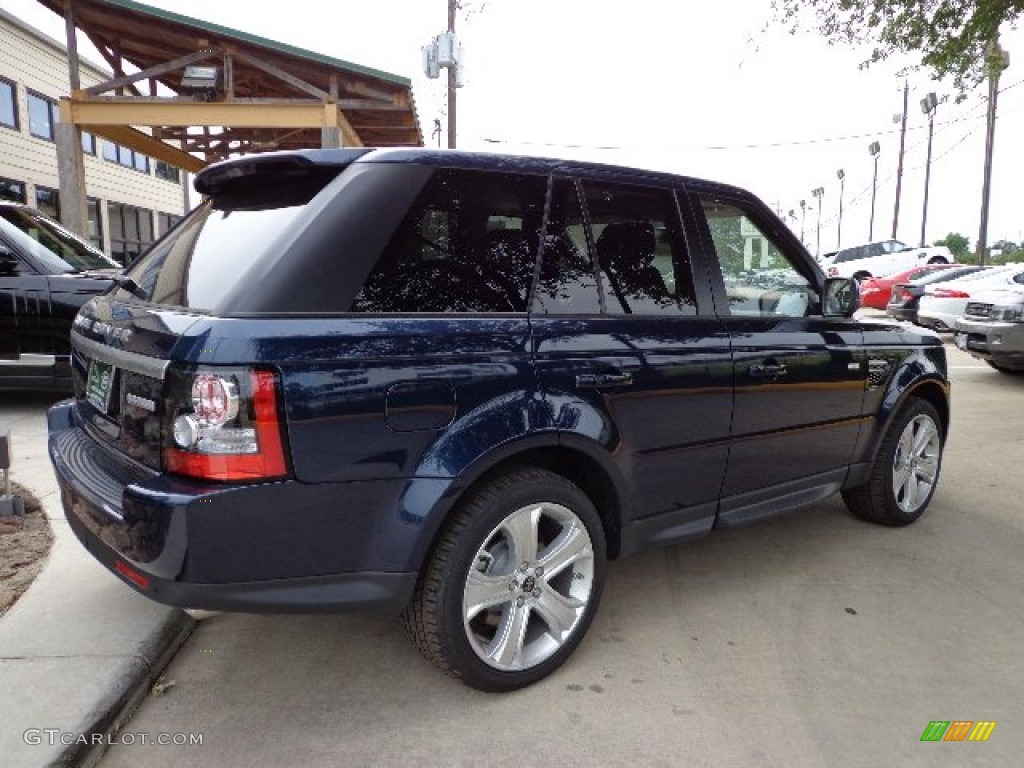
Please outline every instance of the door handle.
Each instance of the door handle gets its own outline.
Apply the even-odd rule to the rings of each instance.
[[[750,365],[749,372],[752,377],[767,378],[774,378],[784,376],[788,374],[788,370],[785,365],[777,364]]]
[[[633,374],[626,372],[617,372],[615,373],[602,373],[580,374],[575,377],[576,386],[580,388],[611,388],[631,385],[633,381]]]

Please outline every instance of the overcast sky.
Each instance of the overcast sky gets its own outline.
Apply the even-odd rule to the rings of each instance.
[[[716,3],[668,3],[663,0],[634,0],[620,5],[583,0],[488,0],[470,3],[457,22],[466,55],[467,84],[458,93],[459,148],[510,151],[629,164],[727,181],[751,189],[775,209],[796,211],[795,232],[801,232],[799,200],[807,200],[805,242],[816,251],[817,204],[810,190],[824,186],[820,250],[836,248],[840,187],[836,170],[846,170],[842,242],[848,246],[868,240],[873,165],[867,144],[881,142],[874,235],[877,240],[891,235],[899,133],[892,116],[902,109],[901,61],[860,70],[866,51],[828,45],[810,32],[796,36],[769,24],[771,0],[722,0]],[[432,144],[433,119],[444,117],[443,82],[427,80],[420,70],[420,48],[446,25],[446,0],[376,0],[372,3],[290,0],[286,3],[251,0],[152,0],[150,4],[411,78],[425,140]],[[941,103],[936,113],[927,237],[929,243],[954,230],[977,239],[984,153],[985,103],[981,89],[961,104]],[[1005,238],[1020,242],[1024,225],[1024,82],[1024,31],[1007,31],[1002,42],[1014,57],[1001,82],[989,243]],[[949,86],[912,73],[906,159],[898,237],[916,245],[920,237],[928,127],[918,103],[928,91],[952,95]],[[32,0],[2,0],[3,8],[62,40],[63,21]]]

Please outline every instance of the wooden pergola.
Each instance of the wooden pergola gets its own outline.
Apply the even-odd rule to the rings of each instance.
[[[194,173],[210,162],[241,154],[281,149],[350,146],[419,146],[423,143],[409,79],[129,0],[38,0],[66,20],[71,92],[60,104],[61,118],[57,133],[64,224],[81,233],[85,223],[84,167],[79,133],[84,130]],[[81,30],[115,73],[110,80],[82,89],[78,69],[76,30]],[[203,67],[209,82],[199,87],[184,81],[187,67]]]

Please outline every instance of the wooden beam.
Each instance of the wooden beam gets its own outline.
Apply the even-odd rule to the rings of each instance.
[[[331,98],[329,93],[305,81],[270,63],[240,51],[232,50],[233,54],[238,61],[262,71],[302,92],[306,93],[327,102]]]
[[[80,89],[80,71],[77,41],[76,27],[73,9],[73,3],[67,2],[65,6],[65,27],[67,42],[70,87],[72,91]]]
[[[181,69],[190,64],[219,56],[219,52],[207,50],[193,53],[178,58],[146,69],[131,75],[119,77],[106,81],[85,89],[86,95],[93,96],[133,84],[144,79],[157,78],[165,74]]]
[[[121,101],[81,99],[75,98],[69,104],[71,121],[80,125],[193,126],[225,126],[259,128],[322,128],[327,120],[323,103],[279,101],[275,102],[250,101],[220,102],[206,102],[142,99]]]
[[[395,102],[395,93],[372,88],[360,82],[354,81],[349,81],[342,84],[342,89],[349,92],[368,98],[386,102]]]
[[[396,104],[392,102],[384,102],[368,99],[342,99],[337,102],[339,107],[345,110],[361,110],[368,111],[399,112],[408,111],[407,107]]]
[[[120,70],[120,66],[115,56],[108,49],[108,43],[101,38],[95,37],[83,26],[83,29],[95,47],[111,68],[117,74]],[[130,84],[130,88],[139,96],[143,95],[134,84]]]
[[[202,160],[129,126],[81,126],[96,135],[182,169],[195,173],[203,169],[207,165]]]

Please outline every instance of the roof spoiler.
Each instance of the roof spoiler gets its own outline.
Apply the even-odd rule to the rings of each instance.
[[[355,148],[351,149],[307,150],[273,152],[247,156],[214,164],[200,171],[195,178],[194,187],[197,192],[205,196],[215,196],[221,190],[236,180],[264,175],[275,175],[299,172],[304,168],[312,169],[332,167],[343,168],[373,150],[369,148]]]

